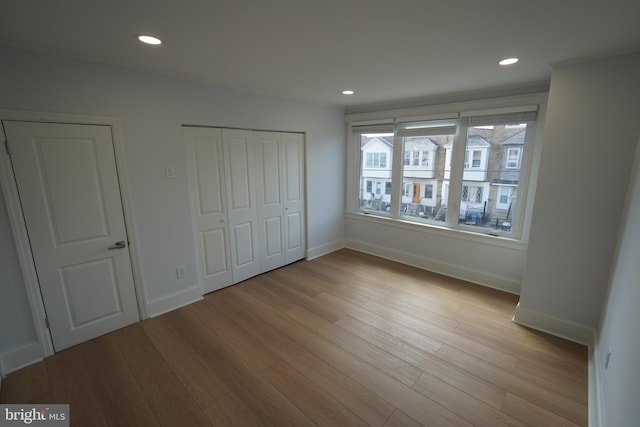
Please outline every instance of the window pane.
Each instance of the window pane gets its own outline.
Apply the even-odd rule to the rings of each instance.
[[[361,209],[385,212],[389,211],[391,199],[391,171],[393,144],[393,134],[388,133],[380,134],[359,134],[361,154],[359,180],[358,205]]]
[[[403,137],[403,187],[400,212],[402,216],[444,222],[446,218],[446,204],[448,192],[448,183],[450,171],[450,162],[451,150],[453,146],[454,134],[419,136],[420,129],[411,129],[411,136]],[[424,132],[428,133],[428,129]]]
[[[517,191],[520,179],[521,154],[524,152],[524,148],[527,125],[515,124],[495,125],[490,128],[483,126],[468,127],[465,151],[466,151],[459,216],[459,223],[493,230],[510,231],[513,224]]]

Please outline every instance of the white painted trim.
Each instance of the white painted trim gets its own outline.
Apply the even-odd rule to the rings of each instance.
[[[589,427],[599,427],[604,426],[604,397],[602,394],[602,380],[600,366],[602,366],[597,350],[598,336],[598,332],[594,331],[594,344],[589,346],[588,373],[588,411]]]
[[[307,249],[307,254],[306,259],[311,260],[341,249],[345,247],[345,241],[341,239]]]
[[[528,309],[524,308],[518,303],[512,320],[516,323],[525,326],[585,345],[590,346],[594,344],[595,329],[551,316]]]
[[[43,360],[43,359],[40,349],[40,344],[36,341],[10,350],[0,354],[0,369],[3,375],[3,376],[24,367]]]
[[[345,239],[346,247],[352,249],[419,268],[452,277],[464,280],[487,287],[496,289],[513,294],[519,294],[520,290],[520,282],[504,277],[459,266],[398,250],[388,248],[360,241],[349,239]]]
[[[149,317],[155,317],[203,299],[202,296],[202,288],[199,283],[186,289],[149,301],[146,305],[146,311]]]
[[[25,111],[0,109],[0,120],[9,120],[110,126],[113,142],[124,216],[130,245],[129,250],[139,313],[140,318],[146,318],[145,296],[139,252],[137,248],[137,234],[133,212],[132,196],[129,184],[124,149],[122,141],[120,120],[112,117],[43,112]],[[54,351],[52,340],[44,321],[45,313],[25,224],[10,158],[3,148],[0,152],[0,181],[6,205],[22,273],[24,279],[41,353],[44,357],[52,355]]]

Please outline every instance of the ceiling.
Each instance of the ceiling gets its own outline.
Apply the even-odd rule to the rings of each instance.
[[[553,63],[640,49],[640,1],[636,0],[311,0],[182,0],[178,1],[138,0],[3,0],[0,16],[0,44],[47,52],[170,75],[190,80],[320,104],[347,107],[527,85],[548,81]],[[141,33],[155,34],[164,41],[161,47],[145,47],[134,38]],[[499,67],[496,61],[507,56],[518,56],[522,60],[512,67]],[[341,95],[343,88],[357,92],[351,96]]]

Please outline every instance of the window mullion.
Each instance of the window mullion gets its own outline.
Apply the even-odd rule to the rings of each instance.
[[[450,176],[446,224],[450,226],[454,226],[458,224],[460,204],[462,188],[462,181],[464,169],[464,165],[466,145],[467,125],[466,121],[462,121],[457,128],[457,132],[455,136],[452,151],[451,167]]]
[[[403,151],[403,139],[400,135],[399,137],[397,128],[394,128],[392,171],[392,188],[390,213],[394,218],[399,218],[400,214],[400,207],[402,198],[401,195],[403,187],[403,164],[404,160]]]

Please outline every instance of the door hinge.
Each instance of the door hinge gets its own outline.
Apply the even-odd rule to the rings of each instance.
[[[49,329],[50,329],[50,324],[47,316],[44,320],[46,328]]]
[[[9,155],[11,155],[11,152],[8,140],[6,139],[5,138],[4,142],[6,153]]]

